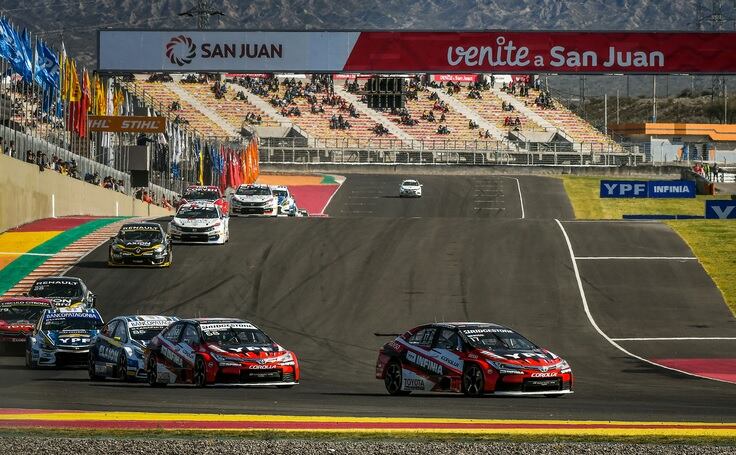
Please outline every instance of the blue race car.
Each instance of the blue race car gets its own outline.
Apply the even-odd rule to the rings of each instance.
[[[294,198],[287,187],[282,185],[272,187],[273,194],[278,198],[278,215],[294,216],[298,216],[298,209]]]
[[[62,308],[58,309],[45,310],[33,330],[32,334],[27,338],[25,355],[26,361],[26,366],[30,368],[64,366],[86,366],[88,362],[89,352],[92,341],[98,334],[103,321],[98,311],[94,309],[74,309]]]
[[[125,381],[147,378],[144,356],[144,351],[150,340],[178,319],[178,317],[141,315],[143,316],[120,316],[111,320],[101,329],[100,333],[94,341],[89,354],[89,374],[90,380],[101,380],[107,378],[115,378]]]

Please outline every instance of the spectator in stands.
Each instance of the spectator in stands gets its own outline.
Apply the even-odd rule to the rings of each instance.
[[[338,119],[334,112],[330,119],[330,128],[333,129],[337,129],[338,127]]]
[[[433,111],[430,111],[427,116],[426,120],[429,122],[435,122],[435,117]]]
[[[39,171],[43,172],[45,170],[46,164],[46,155],[39,150],[36,154],[36,163],[39,167]]]
[[[480,126],[478,124],[471,119],[470,121],[469,119],[469,129],[476,129]]]
[[[0,154],[5,154],[4,145],[4,139],[2,138],[0,138]]]
[[[724,177],[723,172],[720,168],[718,164],[719,163],[714,163],[714,164],[711,169],[711,171],[713,175],[713,182],[717,182],[720,174],[721,181],[722,182],[724,181]]]
[[[447,111],[442,112],[442,113],[440,117],[440,120],[438,121],[442,122],[446,122],[446,118],[445,113]]]
[[[517,115],[516,118],[514,120],[514,126],[521,126],[521,121],[519,117]]]
[[[153,199],[152,198],[147,191],[144,190],[142,193],[141,200],[146,203],[150,204],[153,203]]]
[[[161,205],[162,207],[167,209],[168,210],[172,210],[173,208],[172,204],[169,202],[165,195],[162,195],[161,200]]]
[[[25,162],[28,163],[35,163],[35,157],[33,151],[29,149],[26,153],[26,157]]]
[[[446,135],[451,133],[450,129],[445,125],[440,125],[437,130],[437,134]]]
[[[9,141],[9,143],[7,147],[5,149],[5,154],[11,157],[15,157],[15,150],[14,141]]]
[[[170,109],[172,111],[177,111],[181,110],[181,105],[178,100],[174,100],[171,104]]]

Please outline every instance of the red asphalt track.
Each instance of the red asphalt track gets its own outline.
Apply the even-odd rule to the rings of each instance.
[[[311,214],[319,215],[323,214],[329,200],[337,191],[341,186],[329,184],[327,185],[290,185],[288,190],[293,194],[299,208],[305,209]]]

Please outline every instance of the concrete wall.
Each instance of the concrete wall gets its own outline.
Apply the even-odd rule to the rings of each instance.
[[[95,216],[165,216],[171,213],[158,206],[146,204],[129,196],[83,182],[49,170],[39,171],[38,166],[20,161],[0,154],[0,232],[31,221],[52,216],[86,215]]]

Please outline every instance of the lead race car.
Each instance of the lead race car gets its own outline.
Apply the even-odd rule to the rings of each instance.
[[[192,384],[198,387],[216,383],[240,386],[272,386],[287,388],[299,384],[300,372],[296,355],[277,344],[264,332],[249,322],[237,319],[211,318],[179,320],[151,340],[146,351],[146,359],[148,381],[151,386],[159,386],[176,383]]]
[[[422,191],[423,185],[416,180],[410,179],[404,181],[400,184],[399,193],[399,197],[422,197]]]
[[[549,351],[539,347],[516,332],[504,326],[488,323],[459,322],[427,324],[408,331],[383,346],[380,350],[376,366],[376,378],[383,380],[388,393],[392,395],[403,395],[416,391],[447,392],[461,392],[470,396],[479,396],[484,394],[505,395],[541,395],[554,397],[572,393],[573,375],[569,363]]]
[[[113,319],[103,326],[90,348],[88,373],[91,380],[95,381],[107,378],[114,378],[126,381],[137,379],[145,380],[147,376],[145,366],[144,351],[150,340],[179,318],[170,316],[148,315],[136,315],[132,316],[120,316]]]
[[[62,309],[45,310],[26,343],[26,366],[30,368],[64,366],[87,366],[91,342],[98,333],[103,321],[96,309],[86,309],[80,310]]]
[[[108,265],[113,267],[128,266],[140,266],[167,267],[171,265],[173,258],[173,253],[170,239],[158,223],[146,222],[124,224],[116,235],[111,238],[108,254]]]
[[[267,185],[244,184],[239,186],[232,196],[230,214],[234,216],[244,215],[253,216],[270,216],[274,217],[278,216],[278,197],[273,193],[273,189]]]
[[[229,217],[226,213],[221,211],[220,207],[212,203],[193,203],[180,206],[169,225],[169,233],[174,243],[225,244],[229,239]]]
[[[51,276],[37,279],[33,284],[27,294],[29,297],[49,299],[55,308],[61,308],[82,309],[94,307],[96,300],[95,295],[89,290],[87,286],[80,278],[63,276]]]
[[[37,323],[43,311],[52,308],[52,303],[46,299],[21,297],[22,298],[4,298],[0,299],[0,352],[4,352],[10,348],[16,346],[22,349],[27,337],[33,330],[34,325]]]

